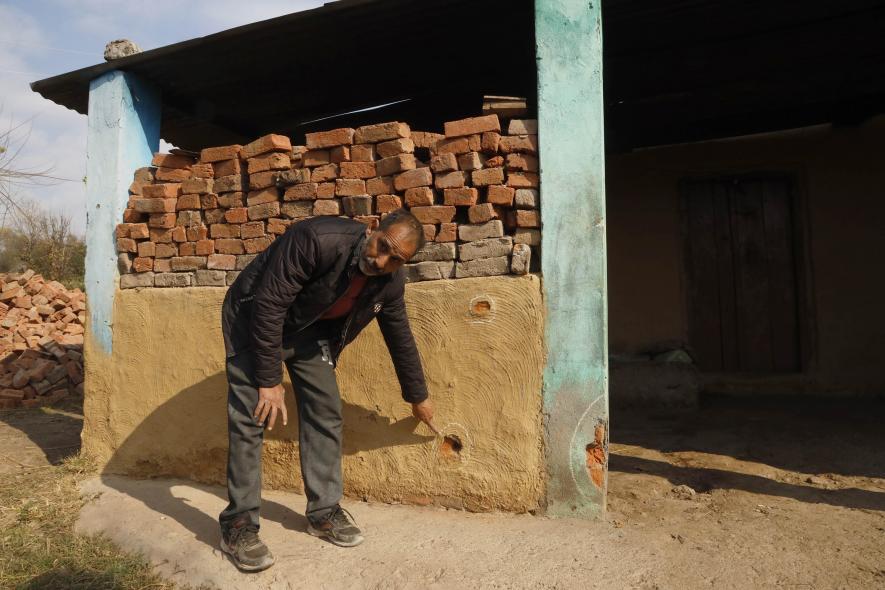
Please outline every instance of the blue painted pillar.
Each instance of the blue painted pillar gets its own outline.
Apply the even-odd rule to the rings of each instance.
[[[546,327],[547,361],[544,376],[544,401],[547,469],[547,513],[552,516],[595,516],[604,512],[607,480],[608,414],[608,375],[605,201],[601,0],[535,0],[538,77],[538,113],[543,202],[542,269],[547,310]]]
[[[159,149],[161,110],[160,94],[156,89],[132,75],[119,71],[113,71],[91,81],[88,106],[87,173],[86,205],[87,209],[85,286],[89,308],[91,336],[98,347],[106,353],[112,351],[112,312],[118,277],[115,237],[115,226],[120,223],[128,200],[128,190],[136,169],[150,164],[153,153]]]

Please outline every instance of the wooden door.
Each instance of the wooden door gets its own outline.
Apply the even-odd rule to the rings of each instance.
[[[797,281],[793,212],[793,184],[786,176],[743,176],[687,181],[683,182],[689,327],[689,341],[696,354],[699,369],[710,372],[782,373],[800,371]]]

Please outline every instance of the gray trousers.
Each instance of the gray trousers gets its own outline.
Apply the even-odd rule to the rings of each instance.
[[[328,342],[319,330],[309,330],[294,342],[283,346],[282,357],[294,387],[299,425],[300,465],[307,499],[306,516],[313,521],[323,518],[337,505],[342,496],[341,449],[342,431],[341,402]],[[265,427],[256,423],[253,414],[258,401],[258,390],[254,378],[254,357],[252,351],[245,351],[227,359],[229,448],[227,471],[229,504],[218,518],[223,529],[245,515],[255,526],[259,525],[262,474],[261,455]],[[278,415],[275,427],[282,428],[282,417]],[[290,416],[294,418],[292,408],[287,407]]]

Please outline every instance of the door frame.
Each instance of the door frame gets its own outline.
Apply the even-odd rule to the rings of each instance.
[[[680,247],[679,281],[682,301],[685,309],[683,331],[685,343],[689,343],[691,306],[688,288],[688,267],[690,263],[689,247],[688,198],[685,185],[690,182],[730,179],[757,179],[776,178],[789,180],[793,188],[790,210],[793,221],[793,242],[796,279],[797,317],[799,356],[799,371],[794,373],[770,374],[785,377],[808,374],[816,371],[818,363],[816,317],[814,306],[811,248],[810,216],[806,181],[807,177],[802,167],[785,166],[780,168],[764,167],[734,168],[682,174],[677,185],[679,217]],[[766,374],[741,373],[703,373],[707,375],[729,375],[766,377]]]

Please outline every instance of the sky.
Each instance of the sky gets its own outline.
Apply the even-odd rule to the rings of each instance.
[[[16,162],[19,168],[51,171],[52,176],[63,179],[46,186],[15,186],[16,195],[34,201],[47,210],[70,215],[75,232],[83,235],[87,218],[85,214],[86,117],[45,99],[30,90],[30,82],[103,62],[104,47],[108,41],[124,38],[135,41],[144,51],[253,22],[320,6],[325,0],[140,0],[0,0],[0,130],[21,125],[14,135],[14,144],[24,145]]]

